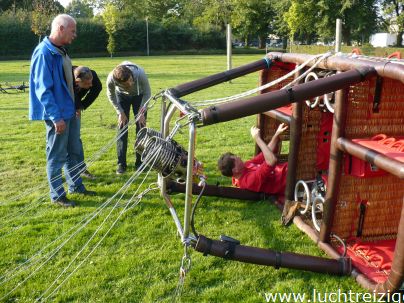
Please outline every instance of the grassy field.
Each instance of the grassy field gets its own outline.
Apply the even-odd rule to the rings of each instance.
[[[28,93],[10,94],[0,94],[0,155],[0,302],[32,302],[49,288],[44,297],[53,302],[174,302],[183,249],[170,215],[158,193],[150,193],[140,203],[120,216],[123,206],[137,187],[136,181],[116,209],[114,200],[87,225],[83,226],[83,220],[117,192],[134,172],[134,157],[133,153],[134,131],[130,135],[128,171],[123,177],[115,174],[116,162],[115,145],[89,168],[97,176],[96,180],[84,180],[88,189],[98,191],[95,197],[70,196],[80,205],[73,209],[58,208],[48,201],[45,171],[45,130],[43,122],[28,122]],[[364,292],[350,277],[335,277],[288,269],[278,269],[224,260],[191,252],[192,268],[186,277],[182,295],[177,299],[183,302],[265,302],[264,292],[298,292],[310,294],[314,290],[326,292],[338,290]],[[267,201],[249,202],[211,197],[203,197],[196,215],[196,226],[199,232],[214,239],[223,234],[239,239],[242,244],[319,256],[325,256],[308,237],[293,226],[281,227],[279,211]],[[122,60],[130,60],[144,67],[149,77],[153,93],[224,70],[226,66],[226,56],[162,56],[157,57],[73,59],[75,65],[87,65],[96,70],[104,84],[109,71]],[[249,133],[250,126],[255,123],[255,116],[235,121],[197,129],[196,157],[204,163],[209,184],[230,184],[228,179],[220,176],[216,169],[216,160],[222,152],[231,151],[245,158],[253,156],[254,148]],[[88,159],[115,137],[116,116],[106,97],[105,88],[97,100],[82,116],[82,136],[86,157]],[[257,86],[258,74],[252,74],[186,97],[188,101],[202,100],[231,95]],[[0,82],[20,83],[28,79],[29,61],[0,62]],[[259,59],[263,55],[236,55],[232,65],[237,66]],[[148,127],[159,128],[159,104],[149,112]],[[179,217],[183,217],[183,194],[176,194],[173,198]],[[59,238],[65,234],[73,236],[53,255],[48,254],[70,236]],[[176,137],[179,142],[187,142],[186,132]],[[153,171],[147,179],[147,183],[156,181],[156,175]],[[70,277],[52,294],[53,290],[71,273]],[[92,251],[104,236],[106,237],[96,249]],[[100,225],[99,233],[91,237]],[[116,225],[107,233],[116,219]],[[68,271],[62,271],[71,263]]]

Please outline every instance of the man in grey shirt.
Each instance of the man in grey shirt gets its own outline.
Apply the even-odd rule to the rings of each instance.
[[[107,95],[109,100],[113,106],[118,116],[118,136],[121,135],[117,142],[117,148],[118,166],[116,172],[118,174],[122,174],[126,171],[127,165],[126,158],[128,139],[127,127],[125,127],[129,121],[131,106],[135,117],[137,116],[141,107],[152,96],[148,79],[143,69],[139,66],[126,60],[113,69],[107,77]],[[139,119],[136,125],[136,134],[146,123],[146,114],[140,113]],[[138,168],[142,162],[139,154],[136,154],[136,160],[135,167]]]

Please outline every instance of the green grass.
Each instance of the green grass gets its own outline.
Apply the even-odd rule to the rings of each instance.
[[[100,205],[119,190],[134,170],[133,148],[129,148],[128,157],[130,166],[127,174],[117,177],[114,172],[116,160],[115,146],[102,156],[90,169],[98,179],[84,182],[89,189],[97,191],[98,195],[94,197],[72,196],[80,205],[73,209],[61,209],[50,204],[47,194],[48,186],[16,201],[12,199],[21,193],[45,183],[45,130],[43,122],[28,122],[28,93],[0,94],[0,155],[0,276],[21,264],[94,211]],[[102,243],[62,287],[49,300],[55,302],[173,302],[183,250],[170,214],[158,193],[151,193],[145,197],[139,205],[124,214]],[[181,300],[185,302],[265,302],[263,292],[302,292],[311,293],[313,288],[324,291],[364,291],[349,277],[336,277],[288,269],[280,269],[228,261],[210,256],[205,258],[199,253],[191,251],[192,267],[186,278]],[[203,197],[196,215],[196,226],[199,232],[214,239],[223,234],[239,239],[242,244],[319,256],[325,256],[308,237],[293,226],[286,228],[280,225],[280,212],[267,201],[248,202],[212,197]],[[185,56],[73,59],[75,65],[87,65],[96,70],[104,84],[109,71],[125,58],[144,66],[149,77],[153,93],[224,70],[226,66],[226,56]],[[44,266],[34,273],[35,265],[24,271],[13,280],[0,285],[0,298],[31,274],[28,280],[1,302],[31,302],[45,291],[80,250],[112,209],[114,202],[70,241]],[[249,134],[249,127],[256,122],[254,116],[239,120],[198,129],[196,153],[198,159],[204,163],[209,183],[231,184],[227,178],[220,177],[215,165],[220,154],[229,150],[246,158],[253,155],[254,147]],[[103,90],[97,101],[82,116],[82,136],[86,157],[90,157],[115,136],[116,115]],[[258,74],[252,74],[188,96],[186,100],[195,101],[231,95],[257,86]],[[20,83],[28,79],[29,61],[0,62],[0,82]],[[72,269],[76,267],[90,251],[123,209],[122,206],[114,210],[106,225],[73,264]],[[260,59],[263,55],[236,55],[232,66],[238,66]],[[156,129],[160,125],[158,104],[149,113],[148,126]],[[182,220],[184,195],[178,194],[171,197]],[[180,142],[187,142],[187,130],[175,137]],[[154,182],[157,175],[153,172],[146,183]],[[33,204],[43,195],[47,198],[37,206]],[[137,188],[135,183],[125,199]],[[134,141],[134,132],[130,136],[130,147]],[[26,205],[35,206],[27,211]]]

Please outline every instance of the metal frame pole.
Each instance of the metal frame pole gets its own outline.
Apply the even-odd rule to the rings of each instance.
[[[335,48],[335,52],[339,52],[341,51],[342,35],[342,23],[341,19],[336,19],[336,31]]]
[[[191,122],[189,125],[189,138],[188,151],[187,168],[186,185],[185,202],[184,219],[184,223],[183,242],[189,242],[189,235],[190,219],[192,207],[192,197],[193,175],[193,171],[195,151],[195,145],[196,129],[195,122]]]
[[[180,221],[173,205],[169,197],[166,192],[167,182],[160,172],[158,175],[158,182],[160,189],[160,193],[164,200],[169,210],[172,217],[177,228],[178,233],[180,234],[181,238],[183,238],[183,230]],[[163,95],[162,99],[161,108],[161,123],[160,127],[163,138],[167,138],[169,131],[169,123],[176,109],[176,107],[171,103],[167,110],[167,97]]]
[[[227,42],[227,70],[231,70],[232,66],[232,34],[231,25],[229,24],[227,24],[227,36],[226,34]],[[229,83],[231,83],[231,80],[229,80]]]
[[[150,53],[149,50],[149,37],[148,22],[148,17],[145,18],[146,24],[146,41],[147,51],[147,55],[148,57]]]

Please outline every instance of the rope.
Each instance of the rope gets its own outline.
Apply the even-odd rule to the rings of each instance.
[[[25,269],[29,268],[36,263],[48,256],[50,256],[32,271],[24,280],[19,283],[11,290],[0,299],[1,300],[5,298],[13,292],[20,286],[26,282],[30,278],[39,270],[49,262],[67,243],[69,241],[84,228],[100,213],[102,209],[98,210],[100,211],[95,211],[92,216],[61,244],[53,250],[46,254],[35,262],[26,268]],[[143,170],[139,170],[135,172],[121,188],[108,200],[104,204],[103,209],[121,192],[123,192],[115,205],[116,206],[124,195],[129,187],[143,171],[147,164],[143,165]],[[3,276],[4,281],[0,282],[0,286],[1,285],[10,280],[18,274],[18,272],[22,272],[24,270],[18,270],[23,264],[17,268],[11,272],[19,271],[9,277]],[[32,257],[24,263],[25,264],[34,257]],[[69,232],[75,228],[71,228],[65,235]],[[147,177],[147,175],[143,180],[142,184]],[[42,252],[45,248],[40,251]],[[113,210],[116,208],[114,206]]]
[[[134,173],[122,187],[109,199],[101,206],[95,211],[73,227],[68,231],[49,244],[36,254],[25,262],[16,268],[0,278],[4,280],[0,284],[1,285],[10,280],[18,274],[18,273],[23,271],[19,269],[32,260],[36,256],[42,253],[45,249],[49,247],[58,240],[62,238],[73,230],[89,217],[89,219],[83,224],[71,235],[61,244],[53,250],[46,254],[30,265],[25,269],[29,268],[36,263],[45,258],[49,256],[46,260],[31,273],[25,280],[20,283],[13,289],[8,293],[4,296],[6,297],[16,289],[36,272],[45,265],[48,261],[62,249],[64,245],[86,226],[108,205],[121,191],[122,193],[118,201],[119,202],[129,187],[135,180],[143,171],[147,164],[145,163],[138,171]],[[10,277],[6,276],[12,274]]]
[[[75,170],[79,167],[84,166],[79,170],[77,171],[75,175],[72,176],[72,180],[75,181],[79,178],[82,172],[89,167],[104,154],[113,146],[115,145],[116,141],[138,122],[140,115],[155,105],[157,99],[161,97],[162,91],[147,100],[139,111],[134,120],[125,125],[122,131],[105,145],[98,151],[93,155],[87,163],[83,162],[78,163],[73,167],[69,169],[70,172]],[[49,193],[45,193],[37,199],[27,204],[22,210],[20,209],[14,213],[1,218],[1,223],[0,228],[4,227],[11,221],[15,221],[16,218],[21,217],[28,213],[30,211],[43,204],[43,200],[45,200]],[[36,191],[43,188],[48,186],[47,180],[41,185],[29,190],[15,197],[10,202],[15,201]],[[24,222],[4,235],[3,234],[0,238],[13,234],[13,233],[26,223],[25,220]],[[51,183],[55,181],[62,178],[62,174],[61,174],[51,179]],[[60,190],[63,186],[63,182],[61,185],[55,188],[56,191]],[[27,221],[31,219],[31,217],[26,220]],[[60,199],[60,196],[56,197]]]
[[[288,88],[297,83],[302,79],[304,78],[324,60],[329,57],[333,54],[332,52],[328,52],[320,56],[320,58],[308,69],[303,73],[296,78],[288,84],[283,87],[283,89]],[[316,59],[318,58],[313,58]],[[310,61],[312,61],[311,59]]]
[[[118,216],[106,232],[93,248],[87,255],[76,267],[73,271],[69,274],[65,278],[49,295],[44,298],[44,300],[48,299],[53,294],[74,274],[102,242],[112,229],[115,225],[119,219],[127,210],[129,206],[135,197],[136,196],[136,199],[132,206],[133,207],[139,204],[142,198],[146,192],[150,191],[149,188],[137,196],[136,195],[140,188],[144,182],[147,178],[151,170],[152,165],[135,192],[125,205],[124,209],[120,212]],[[60,277],[70,268],[73,263],[89,244],[93,238],[97,235],[101,228],[105,223],[112,213],[116,208],[120,200],[120,198],[107,216],[99,226],[90,238],[76,255],[57,277],[51,285],[38,297],[36,301],[40,301],[45,295],[57,282]],[[161,146],[158,151],[151,156],[149,161],[146,160],[143,166],[143,170],[150,161],[154,159],[154,163],[158,158],[158,156],[161,151]]]
[[[312,61],[318,59],[314,66],[316,66],[322,61],[333,54],[329,51],[328,53],[317,55],[313,58],[310,58],[300,65],[296,66],[296,68],[287,74],[271,82],[253,89],[242,93],[231,96],[216,99],[206,100],[198,102],[192,103],[195,106],[205,106],[209,105],[225,103],[251,95],[271,87],[285,80],[301,70],[308,64]],[[289,84],[292,85],[303,77],[299,75],[298,80],[294,80]],[[316,67],[313,67],[309,70],[311,70]],[[306,75],[306,72],[302,74]]]
[[[122,129],[122,131],[113,138],[105,145],[92,156],[90,158],[87,162],[83,161],[77,164],[67,171],[71,172],[75,170],[84,165],[84,167],[75,175],[76,179],[72,176],[73,181],[77,180],[77,179],[86,168],[90,167],[94,163],[113,146],[115,145],[116,141],[120,139],[129,129],[136,125],[140,118],[141,114],[152,108],[155,104],[158,98],[162,97],[162,92],[160,92],[151,97],[147,100],[137,114],[134,121],[129,121]],[[45,182],[38,186],[30,189],[16,196],[8,201],[11,202],[16,201],[37,191],[47,187],[49,182],[45,181]],[[51,183],[62,178],[62,174],[61,174],[51,179]],[[56,190],[60,189],[62,187],[58,187]]]

